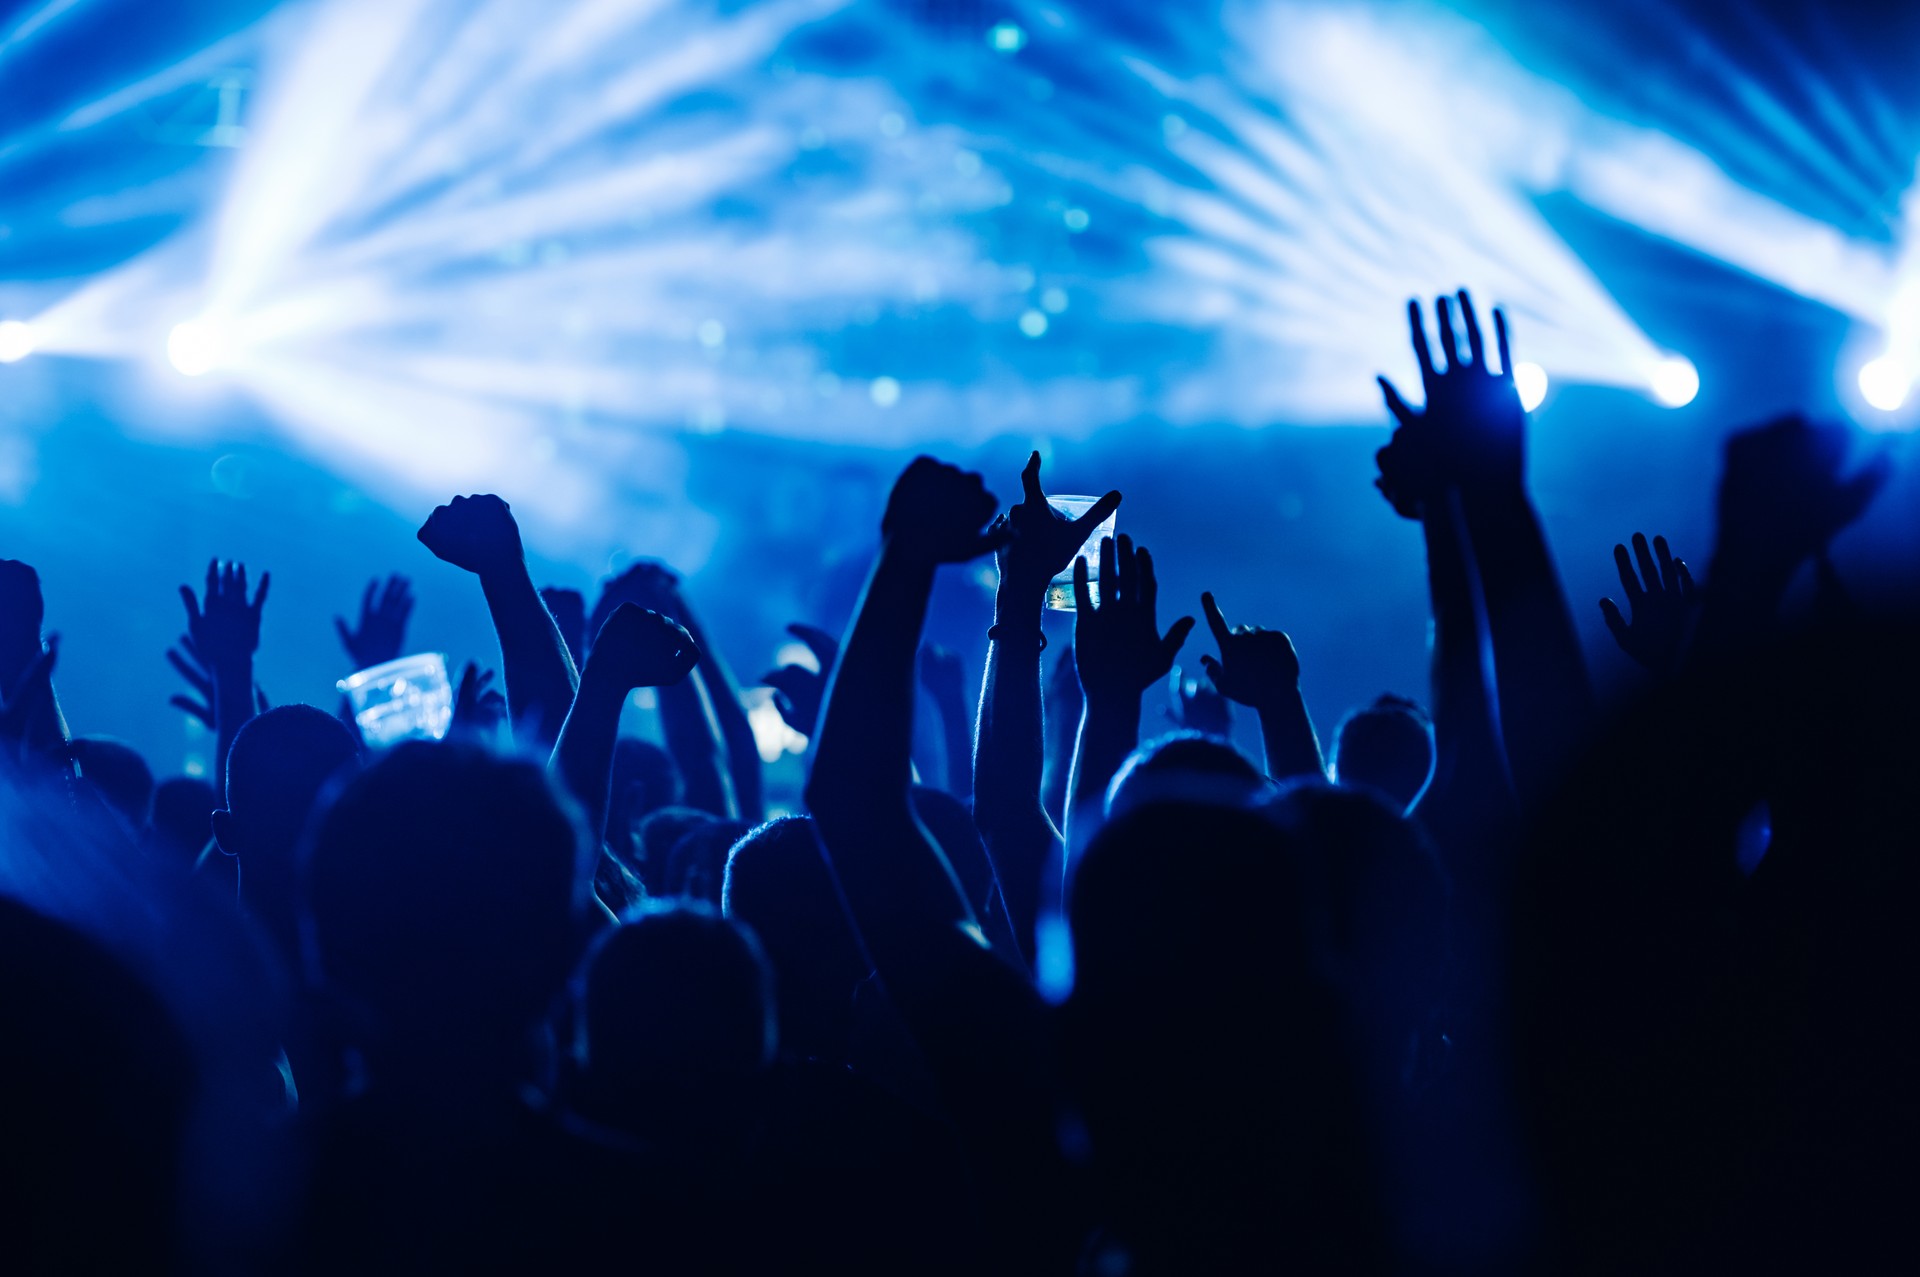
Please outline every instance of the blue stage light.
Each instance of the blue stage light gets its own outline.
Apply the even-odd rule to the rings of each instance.
[[[0,321],[0,364],[18,363],[32,353],[36,346],[36,333],[30,324],[17,320]]]
[[[1906,402],[1913,385],[1913,371],[1901,361],[1889,355],[1871,360],[1860,368],[1858,375],[1858,385],[1862,395],[1870,406],[1884,412],[1892,412],[1901,408]]]
[[[1694,365],[1684,357],[1668,356],[1660,361],[1652,373],[1651,386],[1655,399],[1669,408],[1681,408],[1693,402],[1700,388],[1700,378]]]

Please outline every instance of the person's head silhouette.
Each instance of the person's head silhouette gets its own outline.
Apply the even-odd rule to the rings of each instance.
[[[222,851],[240,858],[243,902],[292,959],[297,951],[296,853],[316,802],[329,780],[358,763],[359,743],[349,729],[336,718],[308,705],[276,706],[246,723],[235,737],[227,762],[227,804],[212,813],[212,832]]]
[[[871,971],[826,861],[812,819],[792,815],[766,822],[735,843],[729,856],[722,898],[725,915],[747,922],[761,942],[775,976],[783,1046],[791,1055],[839,1063],[845,1059],[852,1026],[854,991]]]
[[[1340,785],[1375,790],[1396,803],[1401,811],[1409,812],[1417,805],[1432,778],[1436,757],[1432,721],[1418,703],[1388,694],[1343,719],[1336,730],[1331,763],[1331,775]]]
[[[453,1060],[478,1077],[494,1080],[525,1063],[513,1058],[563,985],[585,936],[593,864],[577,819],[550,786],[545,770],[532,762],[504,759],[465,744],[410,742],[399,745],[344,785],[316,823],[303,860],[304,937],[311,975],[360,1017],[358,1046],[374,1057],[376,1080],[382,1065],[439,1067]]]

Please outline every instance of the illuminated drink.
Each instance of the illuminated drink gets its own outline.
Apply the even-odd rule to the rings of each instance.
[[[1117,510],[1098,525],[1080,549],[1076,557],[1087,562],[1090,598],[1097,604],[1099,599],[1099,549],[1102,539],[1113,537],[1117,519]],[[1069,563],[1066,569],[1051,580],[1046,593],[1046,606],[1052,610],[1076,611],[1073,581],[1073,564]],[[1099,501],[1099,497],[1058,495],[1048,497],[1049,507],[1068,518],[1077,520],[1089,512]]]
[[[444,657],[438,653],[424,653],[405,657],[364,669],[337,683],[338,690],[347,698],[362,736],[370,747],[383,748],[407,739],[437,740],[445,736],[452,722],[453,691]]]

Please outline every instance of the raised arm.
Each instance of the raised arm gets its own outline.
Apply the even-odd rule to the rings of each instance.
[[[1086,700],[1071,784],[1067,835],[1070,857],[1085,849],[1102,822],[1105,789],[1138,742],[1142,697],[1147,689],[1166,677],[1195,622],[1191,616],[1180,617],[1162,636],[1156,621],[1157,587],[1151,555],[1125,535],[1103,539],[1100,549],[1100,602],[1094,607],[1085,559],[1074,561],[1076,602],[1075,659]]]
[[[1718,659],[1735,650],[1765,641],[1775,626],[1781,601],[1794,574],[1807,559],[1822,554],[1835,536],[1860,517],[1885,486],[1891,472],[1889,458],[1881,453],[1852,474],[1847,474],[1848,432],[1792,415],[1737,433],[1728,440],[1718,497],[1716,541],[1698,631],[1689,659]]]
[[[684,804],[727,820],[735,816],[735,796],[724,761],[727,751],[717,712],[719,706],[697,676],[660,688],[659,709],[666,746],[682,778]],[[589,633],[596,633],[617,608],[628,603],[669,616],[684,625],[685,603],[676,590],[677,578],[661,563],[642,559],[605,584],[588,623]]]
[[[1463,355],[1456,339],[1452,298],[1438,299],[1439,359],[1431,350],[1417,301],[1409,306],[1409,319],[1426,397],[1425,408],[1416,414],[1388,385],[1388,400],[1410,448],[1421,448],[1460,499],[1467,545],[1472,554],[1486,609],[1504,734],[1518,792],[1529,801],[1542,798],[1595,723],[1595,707],[1572,616],[1524,482],[1525,413],[1514,385],[1505,316],[1494,312],[1500,369],[1493,368],[1469,297],[1463,291],[1457,296],[1468,349]]]
[[[261,618],[271,579],[269,573],[261,573],[258,590],[249,601],[245,565],[209,562],[203,603],[187,585],[179,587],[187,615],[187,648],[205,669],[211,688],[211,703],[216,733],[216,788],[224,794],[228,755],[237,732],[255,715],[256,699],[253,675],[253,660],[259,644]]]
[[[461,496],[434,510],[416,535],[436,557],[479,576],[501,649],[503,681],[515,732],[530,731],[534,739],[521,743],[542,749],[551,748],[571,707],[579,677],[559,631],[528,574],[519,531],[507,503],[494,495]]]
[[[994,538],[982,532],[997,504],[978,477],[922,456],[909,466],[894,487],[882,525],[883,544],[829,686],[806,795],[850,911],[883,982],[908,1007],[933,990],[955,957],[952,945],[979,936],[978,925],[945,859],[914,816],[910,795],[916,657],[938,565],[968,561],[994,548]]]
[[[581,806],[596,844],[604,838],[613,758],[622,708],[630,692],[637,687],[662,687],[682,681],[698,660],[698,646],[686,630],[669,618],[624,602],[606,619],[594,641],[577,692],[553,755],[552,767]]]
[[[703,688],[724,750],[727,771],[739,820],[758,824],[765,812],[762,763],[738,683],[716,644],[710,642],[678,580],[670,577],[668,606],[663,612],[679,621],[694,639],[701,655],[695,673]]]
[[[1202,595],[1203,610],[1221,656],[1201,656],[1202,665],[1221,696],[1256,710],[1260,721],[1268,775],[1276,782],[1305,777],[1324,779],[1324,764],[1313,726],[1298,685],[1301,667],[1289,636],[1283,632],[1248,626],[1229,627],[1211,592]]]
[[[38,682],[27,677],[39,668],[48,650],[43,643],[44,601],[37,572],[29,565],[16,560],[0,560],[0,689],[33,688]],[[25,750],[40,752],[64,748],[68,739],[67,727],[51,685],[49,660],[44,691],[14,699],[19,741]]]
[[[1510,829],[1515,800],[1501,730],[1483,602],[1467,538],[1460,495],[1419,415],[1410,413],[1389,382],[1379,379],[1390,411],[1401,423],[1389,444],[1376,455],[1381,473],[1375,484],[1399,515],[1421,522],[1426,550],[1432,621],[1431,680],[1436,756],[1435,775],[1419,807],[1424,820],[1450,853],[1487,844],[1482,831]]]
[[[965,689],[965,668],[961,656],[945,648],[929,644],[921,648],[918,664],[919,683],[937,710],[945,768],[944,783],[939,787],[965,804],[972,800],[974,788],[974,764],[973,715],[969,714]]]
[[[1007,515],[1004,526],[1013,537],[997,554],[999,577],[984,686],[980,703],[973,764],[975,818],[992,859],[1008,911],[1023,951],[1031,958],[1034,951],[1033,928],[1042,893],[1042,875],[1059,838],[1043,804],[1044,741],[1041,687],[1042,617],[1047,587],[1074,559],[1093,532],[1120,505],[1121,493],[1109,492],[1079,519],[1069,519],[1050,507],[1040,481],[1041,459],[1034,451],[1022,474],[1023,498]]]
[[[1631,556],[1626,545],[1614,546],[1614,558],[1627,608],[1625,613],[1612,598],[1603,598],[1599,605],[1610,632],[1624,653],[1659,679],[1677,673],[1699,600],[1688,564],[1674,557],[1665,538],[1656,536],[1650,545],[1644,534],[1634,533]]]

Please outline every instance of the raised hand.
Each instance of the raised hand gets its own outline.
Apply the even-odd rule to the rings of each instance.
[[[395,573],[389,576],[383,586],[377,578],[369,582],[362,596],[357,626],[350,626],[345,618],[336,616],[335,626],[342,645],[356,669],[363,669],[395,660],[403,653],[407,626],[414,604],[408,579]]]
[[[1714,581],[1717,587],[1722,570],[1769,575],[1790,574],[1800,562],[1821,552],[1838,533],[1858,519],[1884,487],[1891,474],[1890,458],[1882,452],[1850,476],[1844,472],[1850,440],[1847,430],[1815,424],[1796,414],[1735,434],[1727,444],[1719,500]]]
[[[1015,536],[1009,526],[983,532],[999,505],[979,475],[923,456],[915,459],[895,483],[882,522],[882,534],[890,551],[929,565],[966,562],[1005,544]]]
[[[597,635],[613,612],[623,603],[631,603],[641,608],[682,620],[684,609],[678,590],[679,578],[661,562],[639,559],[617,576],[603,583],[601,594],[586,622],[586,631],[589,636]]]
[[[1116,510],[1122,499],[1118,491],[1107,492],[1085,515],[1072,519],[1051,507],[1040,484],[1041,454],[1032,452],[1022,475],[1023,497],[1004,517],[1012,538],[996,552],[999,569],[1004,579],[1040,590],[1067,568],[1097,528]]]
[[[1179,618],[1161,635],[1156,620],[1157,588],[1151,555],[1143,548],[1136,550],[1130,535],[1123,534],[1117,539],[1103,538],[1100,550],[1101,600],[1095,608],[1085,559],[1074,560],[1074,587],[1077,608],[1074,639],[1076,667],[1088,700],[1134,698],[1169,674],[1176,655],[1196,622],[1189,616]]]
[[[684,628],[670,618],[630,603],[621,603],[607,619],[594,639],[588,669],[595,677],[608,676],[621,688],[660,687],[679,682],[692,670],[700,655],[697,645]]]
[[[193,654],[203,667],[216,676],[224,669],[249,663],[259,644],[261,616],[270,585],[270,573],[262,573],[257,591],[249,602],[246,569],[242,563],[210,561],[206,578],[204,602],[197,598],[189,585],[179,589],[187,614],[187,634]]]
[[[1378,379],[1389,410],[1399,426],[1389,444],[1376,455],[1381,474],[1375,485],[1403,517],[1418,518],[1423,505],[1452,485],[1468,491],[1519,487],[1524,471],[1525,412],[1514,385],[1505,314],[1494,311],[1499,369],[1492,367],[1470,297],[1463,289],[1456,295],[1468,351],[1463,359],[1456,336],[1452,298],[1438,298],[1436,308],[1441,347],[1438,361],[1429,343],[1419,302],[1410,302],[1408,311],[1413,347],[1420,367],[1425,407],[1416,412],[1385,376]]]
[[[1664,537],[1654,537],[1651,548],[1644,534],[1633,534],[1631,556],[1625,544],[1614,546],[1614,556],[1631,620],[1611,598],[1602,598],[1600,607],[1608,627],[1621,649],[1636,662],[1656,674],[1668,674],[1678,667],[1682,649],[1698,600],[1692,576],[1684,561],[1674,558]]]
[[[1247,626],[1229,627],[1212,593],[1202,594],[1203,611],[1220,652],[1219,658],[1203,654],[1200,660],[1214,687],[1229,700],[1259,710],[1270,710],[1289,701],[1297,692],[1300,669],[1299,661],[1289,636],[1281,631]]]
[[[805,644],[813,654],[819,666],[818,670],[811,670],[802,665],[788,664],[764,676],[760,682],[774,689],[776,706],[783,719],[792,730],[811,739],[814,734],[827,683],[838,657],[839,645],[835,637],[813,626],[797,623],[787,626],[788,632]]]
[[[417,538],[440,560],[480,575],[523,564],[524,554],[519,531],[507,502],[497,496],[484,494],[467,497],[455,496],[450,503],[436,508],[418,531]]]
[[[507,717],[507,705],[504,695],[491,687],[494,670],[480,670],[475,662],[469,661],[465,666],[457,687],[450,729],[450,735],[484,737],[494,732]]]
[[[1231,739],[1233,723],[1231,703],[1212,686],[1187,677],[1177,665],[1172,672],[1169,685],[1171,703],[1165,710],[1166,716],[1176,727],[1224,739]]]
[[[177,694],[169,698],[169,704],[179,709],[211,731],[215,726],[213,677],[200,659],[190,637],[182,634],[176,646],[167,650],[166,659],[193,691],[195,695]],[[254,684],[255,713],[264,713],[270,706],[264,690]]]

